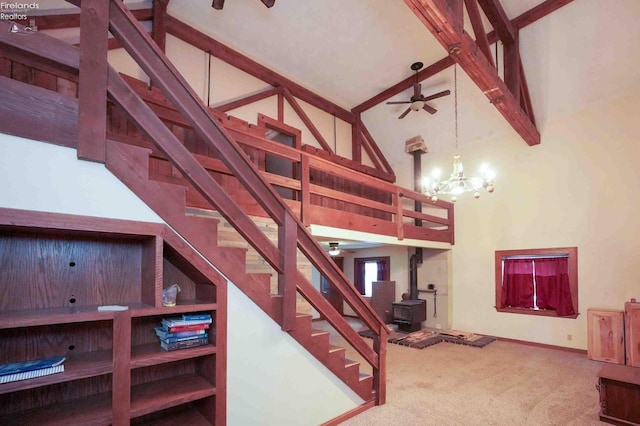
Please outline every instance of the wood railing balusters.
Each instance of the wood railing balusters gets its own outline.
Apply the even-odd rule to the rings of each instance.
[[[311,196],[310,189],[310,170],[309,159],[307,155],[302,155],[301,160],[301,198],[300,219],[305,227],[307,227],[311,224],[310,217]]]
[[[281,328],[285,331],[292,331],[295,327],[297,286],[296,282],[297,276],[297,225],[295,219],[291,214],[287,213],[283,224],[278,227],[278,247],[282,255],[283,271],[278,274],[278,286],[279,294],[283,296],[282,311],[282,323]]]
[[[239,146],[219,125],[183,79],[149,38],[142,28],[135,23],[125,6],[115,0],[111,0],[111,31],[131,55],[190,123],[196,132],[214,149],[228,168],[256,199],[279,227],[279,250],[261,234],[261,238],[248,231],[242,236],[279,272],[279,289],[288,300],[284,304],[284,316],[295,315],[295,290],[298,286],[315,306],[322,306],[332,324],[374,368],[380,370],[380,358],[360,337],[353,329],[303,277],[296,264],[296,245],[307,258],[333,282],[348,303],[372,331],[377,332],[384,323],[378,315],[353,288],[348,280],[286,205],[246,156]],[[139,121],[141,116],[145,116],[145,130],[173,163],[179,162],[179,169],[196,189],[235,226],[249,219],[244,213],[224,214],[224,207],[210,191],[216,184],[212,177],[200,166],[192,155],[174,137],[163,134],[158,138],[154,137],[159,130],[150,128],[149,123],[161,121],[140,98],[127,98],[121,89],[114,100],[126,109],[134,121]],[[113,75],[114,84],[121,85],[125,84],[120,75]],[[292,320],[284,319],[283,328],[290,329]]]

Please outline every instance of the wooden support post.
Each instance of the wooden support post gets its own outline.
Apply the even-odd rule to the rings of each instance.
[[[278,246],[282,257],[283,271],[278,274],[278,286],[279,292],[283,297],[282,310],[282,331],[291,331],[295,328],[297,285],[296,287],[297,272],[297,224],[294,217],[290,214],[285,214],[284,223],[278,227]]]
[[[403,211],[402,196],[398,188],[395,192],[394,197],[394,202],[396,207],[395,220],[397,228],[397,237],[400,241],[404,239],[404,230],[403,215]]]
[[[388,331],[385,325],[381,326],[379,335],[374,337],[373,344],[373,349],[378,355],[378,363],[373,372],[374,387],[377,391],[376,396],[376,405],[383,405],[386,401],[386,351]]]
[[[152,37],[161,50],[165,53],[166,39],[166,27],[165,20],[167,8],[169,0],[155,0],[153,3],[153,16]]]
[[[362,141],[363,137],[361,129],[362,124],[360,114],[357,114],[356,121],[352,126],[352,160],[357,162],[361,162],[362,158]]]
[[[83,0],[80,19],[80,68],[78,93],[79,91],[79,110],[77,156],[82,159],[99,162],[105,162],[106,135],[107,99],[107,64],[109,13],[109,2],[102,0]]]
[[[304,226],[306,227],[310,226],[310,207],[311,209],[310,200],[311,200],[310,193],[310,171],[309,158],[307,154],[303,154],[301,158],[301,208],[300,219]]]
[[[128,425],[130,420],[130,396],[131,382],[130,378],[131,342],[131,310],[114,312],[113,327],[113,358],[112,389],[113,425]]]

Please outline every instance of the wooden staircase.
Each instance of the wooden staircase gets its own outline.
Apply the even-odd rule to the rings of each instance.
[[[246,272],[246,249],[234,247],[219,247],[217,239],[217,220],[198,216],[186,215],[186,187],[178,185],[149,180],[149,158],[150,150],[110,140],[107,144],[106,167],[122,181],[148,205],[210,261],[268,315],[281,325],[282,321],[282,295],[271,294],[269,276],[265,274],[252,274]],[[288,333],[365,401],[370,401],[376,396],[373,387],[373,376],[360,372],[360,363],[345,358],[346,349],[330,345],[328,332],[312,328],[312,315],[297,313],[293,330]]]
[[[278,194],[249,160],[239,146],[224,130],[126,8],[120,0],[109,0],[109,29],[189,123],[200,138],[206,141],[217,156],[275,222],[278,228],[278,242],[274,245],[171,132],[115,70],[107,65],[108,83],[102,90],[106,90],[111,101],[127,113],[131,121],[200,195],[231,224],[274,270],[278,277],[278,294],[271,294],[268,276],[264,274],[246,273],[246,248],[219,247],[216,220],[186,214],[186,186],[156,181],[149,178],[149,160],[150,150],[112,140],[78,140],[78,144],[97,143],[108,168],[201,254],[287,332],[346,384],[368,404],[385,404],[386,325],[354,288]],[[7,23],[0,22],[0,45],[13,55],[17,55],[49,71],[60,72],[71,78],[83,73],[78,48],[40,33],[24,37],[14,37],[8,33]],[[318,271],[330,281],[346,302],[374,334],[371,348],[296,267],[297,252],[302,253]],[[360,373],[360,363],[345,359],[345,349],[330,345],[328,332],[313,330],[310,316],[296,314],[296,298],[298,294],[308,301],[371,367],[372,375]],[[67,100],[76,111],[83,98],[79,101]]]

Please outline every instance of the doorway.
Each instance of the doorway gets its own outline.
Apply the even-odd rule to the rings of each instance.
[[[342,294],[336,289],[334,285],[330,282],[323,276],[321,276],[321,293],[325,298],[334,308],[341,315],[343,315],[344,300]],[[344,271],[344,257],[332,257],[332,259],[341,271]]]

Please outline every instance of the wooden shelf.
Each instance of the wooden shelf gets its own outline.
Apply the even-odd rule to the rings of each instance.
[[[98,312],[97,306],[76,306],[78,307],[60,308],[51,308],[1,311],[0,316],[0,329],[5,329],[21,327],[27,327],[56,324],[84,322],[107,320],[112,320],[114,316],[114,312]]]
[[[8,383],[0,385],[0,394],[23,390],[81,379],[111,373],[113,369],[112,365],[112,351],[99,351],[95,352],[76,354],[68,357],[64,364],[64,372],[36,378]]]
[[[178,305],[170,307],[161,307],[155,308],[147,306],[133,309],[131,313],[132,317],[140,317],[147,316],[164,315],[168,316],[182,313],[198,311],[215,311],[217,308],[217,303],[209,301],[197,300],[191,300],[189,301],[183,301]]]
[[[132,418],[137,417],[211,396],[216,395],[216,388],[210,383],[201,377],[195,374],[174,377],[132,387],[131,392],[131,408],[130,414]]]
[[[0,209],[0,245],[7,249],[2,252],[2,282],[0,286],[0,364],[65,355],[64,372],[0,385],[0,425],[95,425],[126,424],[134,417],[142,424],[166,425],[173,424],[198,425],[225,424],[225,413],[226,283],[207,262],[192,263],[200,257],[163,225],[148,226],[144,223],[52,214],[38,214]],[[163,351],[154,330],[162,318],[206,311],[212,316],[208,345],[174,351]],[[175,283],[181,287],[176,306],[161,307],[162,289]],[[97,311],[103,305],[119,305],[128,307],[125,311]]]
[[[132,369],[150,366],[181,360],[215,354],[217,351],[215,345],[208,345],[173,351],[165,351],[161,349],[159,343],[135,346],[132,348],[131,365]]]
[[[27,425],[50,426],[89,425],[110,425],[112,422],[112,412],[111,407],[112,399],[110,392],[67,402],[56,404],[38,409],[7,415],[0,417],[0,423],[4,426],[22,426]]]
[[[159,419],[157,419],[146,421],[137,422],[131,423],[137,426],[173,426],[177,425],[200,426],[211,426],[211,423],[207,421],[197,409],[195,409],[190,407],[175,413],[168,414]]]

